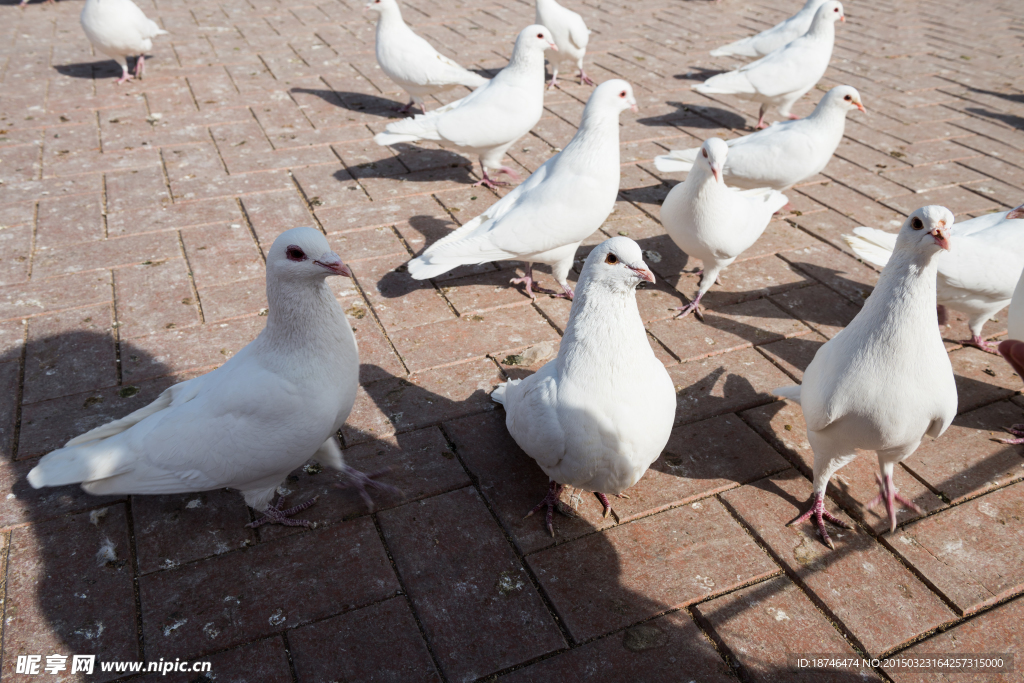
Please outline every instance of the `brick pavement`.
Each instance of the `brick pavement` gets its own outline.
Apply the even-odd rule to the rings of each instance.
[[[862,505],[874,495],[874,456],[862,457],[833,478],[832,501],[856,526],[830,553],[806,527],[783,527],[809,495],[811,456],[798,408],[772,399],[767,390],[798,379],[818,347],[853,317],[878,274],[849,255],[839,236],[859,223],[892,229],[915,207],[940,202],[963,218],[1018,205],[1024,198],[1024,77],[1020,7],[1013,2],[851,1],[822,90],[841,83],[857,86],[870,113],[850,115],[845,138],[825,172],[789,193],[796,210],[778,219],[706,297],[708,323],[671,320],[671,309],[695,290],[697,276],[657,223],[658,205],[677,178],[660,177],[650,161],[660,152],[747,133],[757,107],[726,97],[708,100],[689,86],[732,61],[708,57],[707,50],[777,22],[798,2],[570,1],[594,31],[586,69],[597,80],[622,77],[633,82],[642,112],[622,117],[622,187],[616,211],[588,245],[620,233],[640,241],[660,281],[637,295],[654,346],[678,386],[678,424],[665,453],[607,521],[587,496],[576,519],[560,519],[556,540],[523,513],[544,493],[545,477],[513,443],[487,393],[500,380],[537,369],[507,364],[525,348],[558,340],[570,308],[564,300],[530,300],[506,285],[515,263],[460,269],[433,282],[414,282],[399,268],[412,254],[496,201],[496,193],[469,186],[477,171],[467,158],[425,147],[379,148],[371,141],[404,98],[374,64],[372,25],[355,0],[311,4],[233,0],[199,3],[139,1],[173,35],[157,39],[144,81],[115,87],[116,65],[94,54],[78,25],[79,1],[17,8],[8,0],[0,9],[0,444],[2,467],[3,677],[13,681],[17,654],[94,653],[102,659],[209,658],[218,681],[727,680],[804,680],[786,668],[786,651],[871,654],[1007,651],[1022,655],[1024,468],[1021,449],[992,441],[1001,426],[1024,419],[1021,382],[999,358],[956,344],[968,331],[959,317],[944,332],[957,376],[961,413],[948,432],[897,468],[897,482],[926,512],[903,511],[895,534]],[[348,460],[359,469],[390,468],[405,497],[381,497],[379,511],[369,515],[355,495],[331,489],[334,473],[298,470],[285,484],[294,500],[325,494],[305,515],[319,528],[244,527],[251,514],[233,491],[158,497],[90,497],[74,487],[33,491],[24,478],[36,458],[76,434],[135,409],[173,383],[214,368],[257,335],[264,321],[263,254],[278,233],[299,224],[319,227],[355,272],[355,281],[332,282],[360,340],[362,389],[342,436]],[[466,66],[492,72],[506,62],[515,33],[534,17],[528,2],[403,2],[406,20]],[[590,89],[563,81],[534,132],[510,150],[513,163],[529,173],[570,139]],[[966,680],[877,669],[863,672],[870,680]],[[1005,312],[984,331],[996,339],[1005,329]],[[209,680],[178,675],[135,680]],[[797,107],[809,113],[820,91]],[[851,672],[827,680],[863,680]]]

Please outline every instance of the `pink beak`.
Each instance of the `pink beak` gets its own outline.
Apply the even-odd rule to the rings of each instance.
[[[630,105],[631,111],[634,113],[638,113],[639,109],[638,107],[635,103]]]
[[[1007,215],[1006,219],[1019,219],[1024,218],[1024,204],[1010,211]]]
[[[950,250],[949,235],[949,229],[942,225],[930,233],[939,247],[945,250]]]
[[[653,283],[655,282],[655,278],[652,272],[649,270],[640,266],[626,266],[635,273],[641,278],[641,280]]]
[[[722,173],[722,169],[716,165],[712,164],[710,166],[714,177],[718,183],[723,182]]]
[[[865,107],[859,102],[854,103],[854,105],[863,113],[867,113]]]
[[[553,43],[549,43],[550,49],[557,52],[559,51],[559,49],[556,44]]]
[[[315,261],[314,263],[328,270],[333,275],[340,275],[348,277],[352,277],[352,271],[344,264],[339,256],[333,252],[328,252]]]
[[[845,23],[846,19],[845,20],[845,15],[841,15],[840,20],[841,22]]]

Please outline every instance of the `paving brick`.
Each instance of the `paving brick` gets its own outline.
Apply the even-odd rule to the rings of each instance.
[[[418,325],[453,319],[456,315],[429,282],[413,280],[404,270],[395,271],[409,259],[408,255],[396,254],[395,255],[361,261],[351,266],[356,279],[385,329],[390,333]]]
[[[0,288],[0,319],[23,319],[66,309],[77,308],[102,303],[110,303],[113,297],[110,274],[102,270],[56,278],[34,280],[28,284]]]
[[[214,680],[230,683],[245,683],[251,680],[258,680],[264,683],[290,683],[293,679],[287,650],[281,637],[276,636],[244,645],[237,648],[204,657],[201,661],[210,663],[210,673],[206,676],[216,676]],[[152,673],[137,679],[142,683],[193,683],[198,675],[192,671],[188,673]]]
[[[33,225],[27,224],[16,227],[5,227],[0,233],[0,242],[3,246],[3,252],[0,256],[0,284],[22,283],[28,278],[31,252]]]
[[[716,499],[708,499],[548,549],[529,556],[528,562],[572,636],[579,641],[584,641],[673,609],[769,576],[779,571],[777,566],[763,553]]]
[[[449,321],[391,332],[389,336],[406,364],[413,372],[484,355],[489,352],[518,347],[525,348],[538,342],[558,339],[559,335],[549,323],[531,307],[522,306],[505,309],[499,313],[495,311],[473,314]]]
[[[37,220],[36,249],[48,249],[70,244],[104,239],[101,197],[97,195],[73,195],[68,197],[45,199],[39,203],[39,210]]]
[[[299,680],[376,680],[422,682],[441,680],[431,659],[406,600],[399,597],[289,632],[289,642]]]
[[[682,672],[685,678],[712,683],[724,683],[735,680],[734,675],[717,654],[711,644],[684,611],[677,611],[627,629],[620,634],[614,634],[521,669],[499,680],[521,682],[548,680],[611,681],[665,681],[677,679]]]
[[[147,335],[157,331],[193,326],[200,323],[199,307],[189,279],[187,262],[180,258],[121,268],[114,272],[114,286],[117,302],[116,311],[119,338],[124,339]]]
[[[675,385],[677,394],[677,422],[692,422],[711,416],[735,411],[774,401],[775,397],[769,393],[771,389],[792,384],[792,380],[780,371],[754,349],[745,349],[732,353],[684,363],[668,368],[670,376]]]
[[[200,289],[214,285],[263,276],[265,267],[260,251],[240,216],[236,223],[214,225],[181,231],[181,237],[196,286]]]
[[[18,655],[87,653],[96,655],[98,661],[140,659],[133,588],[134,575],[124,505],[111,505],[102,513],[81,513],[17,529],[10,536],[5,606],[4,677],[13,677]],[[104,681],[116,678],[114,673],[100,674],[98,665],[96,680]]]
[[[792,671],[788,653],[828,653],[852,658],[860,656],[808,598],[786,577],[777,577],[697,605],[694,609],[713,632],[716,640],[749,679],[760,681],[812,681],[826,683],[843,683],[852,679],[847,672],[836,671],[829,673]],[[881,681],[880,677],[870,671],[861,680]]]
[[[372,603],[396,595],[398,585],[371,520],[361,519],[263,544],[201,562],[142,576],[138,581],[148,658],[193,657],[259,638]],[[265,587],[269,582],[277,587],[269,598]]]
[[[876,541],[862,533],[834,529],[832,534],[837,550],[831,550],[823,544],[809,523],[791,527],[784,526],[797,516],[811,496],[812,488],[808,480],[791,471],[722,495],[727,504],[797,581],[807,589],[815,602],[844,624],[855,645],[873,655],[880,655],[906,644],[932,629],[952,621],[953,615],[943,602]]]
[[[809,329],[797,320],[789,316],[769,301],[762,299],[715,309],[705,313],[703,323],[691,315],[684,319],[675,318],[649,323],[648,330],[677,358],[684,361],[705,358],[790,337],[808,333]]]
[[[475,489],[467,488],[378,514],[381,527],[408,595],[444,672],[452,680],[469,681],[564,647],[563,638],[520,562],[516,558]]]
[[[1016,599],[915,645],[900,653],[904,657],[911,658],[932,655],[946,656],[959,653],[970,654],[980,654],[995,651],[1014,655],[1016,664],[1024,650],[1024,638],[1018,626],[1024,615],[1024,601]],[[934,681],[952,682],[975,676],[968,673],[954,672],[939,672],[917,673],[910,669],[890,668],[885,671],[896,683],[922,683]],[[991,675],[994,680],[1014,680],[1012,673],[1003,675]]]
[[[825,286],[812,286],[779,293],[770,297],[774,303],[825,337],[830,339],[850,323],[859,311],[858,307]]]
[[[468,362],[413,374],[409,378],[391,377],[374,382],[359,390],[354,408],[342,431],[347,444],[359,443],[366,440],[422,427],[471,414],[495,409],[496,405],[489,397],[493,387],[505,380],[490,358],[481,358]],[[374,371],[378,366],[361,369],[361,373]]]
[[[1021,528],[1016,522],[1024,512],[1018,484],[963,503],[943,512],[920,521],[900,531],[888,542],[894,551],[906,559],[962,613],[971,613],[1020,592],[1024,575],[1021,571]]]
[[[950,354],[950,361],[952,365],[958,393],[958,413],[966,412],[983,405],[1008,397],[1020,389],[1020,381],[1010,370],[1005,363],[999,363],[1001,358],[967,346]]]
[[[118,381],[114,342],[111,332],[111,307],[107,303],[33,318],[29,323],[26,349],[24,402],[28,403],[93,389],[113,386]]]
[[[33,276],[45,277],[97,269],[110,268],[171,258],[181,255],[176,235],[164,232],[109,239],[76,245],[64,245],[47,250],[38,252],[34,260]]]

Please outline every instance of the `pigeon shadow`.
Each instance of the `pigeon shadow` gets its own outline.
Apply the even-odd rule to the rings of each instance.
[[[75,78],[91,79],[114,78],[120,78],[122,71],[119,64],[113,60],[105,60],[64,65],[54,65],[53,68],[62,75]],[[134,71],[137,57],[128,57],[127,62],[130,72]],[[146,55],[147,60],[153,60],[152,56]]]
[[[713,129],[722,127],[733,129],[745,128],[746,124],[746,118],[734,112],[714,107],[670,101],[667,104],[677,107],[676,111],[656,117],[652,117],[637,119],[638,123],[648,126],[668,126]]]
[[[672,77],[679,80],[699,80],[703,81],[720,74],[728,72],[724,69],[711,69],[699,66],[690,66],[691,71],[684,74],[677,74]]]
[[[405,104],[371,94],[321,89],[297,88],[290,88],[290,93],[297,93],[314,95],[331,104],[350,111],[364,113],[375,114],[388,118],[403,118],[395,110]]]
[[[139,509],[134,510],[127,496],[91,496],[75,485],[33,489],[25,478],[41,455],[61,446],[71,438],[145,406],[176,381],[163,362],[129,342],[115,343],[111,335],[84,330],[37,337],[31,333],[37,319],[30,319],[24,358],[20,348],[8,349],[0,359],[0,371],[24,382],[15,428],[2,427],[4,505],[0,514],[0,528],[6,528],[8,544],[3,670],[4,678],[12,676],[18,655],[94,653],[98,661],[141,660],[141,640],[134,587],[139,571],[133,546],[146,547],[154,540],[149,531],[140,527]],[[140,381],[122,378],[119,366],[131,367],[135,375],[150,378]],[[215,524],[197,533],[217,535]]]
[[[979,116],[1000,121],[1014,128],[1024,130],[1024,117],[1018,115],[995,112],[984,109],[972,107],[967,107],[966,111]]]

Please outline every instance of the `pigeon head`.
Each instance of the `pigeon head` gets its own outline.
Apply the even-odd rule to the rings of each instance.
[[[579,289],[589,289],[596,286],[620,292],[632,292],[641,281],[654,283],[656,279],[643,260],[643,254],[638,244],[627,237],[619,236],[606,240],[591,251],[586,260],[580,276]]]
[[[632,87],[627,81],[619,79],[613,79],[600,84],[591,95],[587,103],[587,109],[597,109],[614,111],[616,115],[620,112],[630,108],[635,114],[638,110]]]
[[[949,240],[954,220],[953,214],[945,207],[937,205],[930,205],[918,209],[912,213],[903,225],[897,237],[896,249],[907,249],[914,253],[931,256],[942,250],[950,250]]]
[[[332,251],[324,235],[317,230],[307,227],[299,227],[288,230],[276,238],[267,256],[267,264],[268,274],[280,279],[295,282],[311,281],[318,282],[329,276],[340,275],[351,277],[351,272],[338,255]]]
[[[700,154],[696,161],[696,165],[708,168],[714,177],[716,181],[720,183],[724,182],[722,174],[728,153],[728,147],[725,141],[716,137],[712,137],[705,141],[702,146]]]
[[[364,7],[364,11],[374,11],[383,15],[387,12],[396,11],[400,12],[398,5],[396,0],[370,0]]]
[[[843,6],[838,0],[830,0],[819,7],[816,13],[812,23],[815,24],[822,22],[834,23],[838,21],[845,21],[845,16]]]
[[[518,52],[521,50],[542,52],[549,49],[559,51],[550,32],[544,25],[534,24],[523,29],[519,34],[515,43],[514,52]]]
[[[866,113],[866,110],[863,105],[858,91],[852,86],[841,85],[833,88],[822,98],[822,103],[828,107],[836,107],[842,109],[843,113],[856,109]]]

